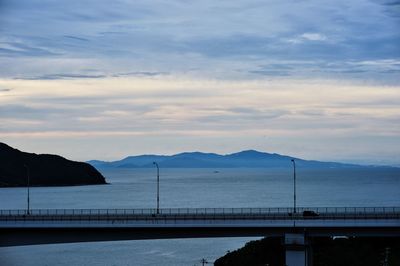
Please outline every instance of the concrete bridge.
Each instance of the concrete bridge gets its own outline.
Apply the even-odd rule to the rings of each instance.
[[[286,249],[286,265],[311,265],[307,261],[308,241],[309,237],[330,236],[371,236],[400,237],[400,207],[338,207],[302,208],[291,208],[195,208],[157,209],[35,209],[28,212],[24,210],[0,210],[0,246],[9,246],[60,243],[126,240],[176,238],[223,237],[268,236],[282,236]]]

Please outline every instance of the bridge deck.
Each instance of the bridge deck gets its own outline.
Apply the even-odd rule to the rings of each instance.
[[[369,208],[365,207],[345,208],[325,207],[323,208],[297,208],[295,214],[292,208],[194,208],[161,209],[157,211],[156,209],[44,209],[38,209],[30,210],[29,213],[25,210],[0,210],[0,227],[8,227],[25,225],[36,226],[45,225],[52,226],[59,224],[63,226],[85,224],[87,226],[103,224],[104,225],[125,226],[129,225],[134,226],[146,225],[161,226],[167,226],[172,224],[213,225],[235,225],[242,224],[256,226],[264,226],[280,224],[284,226],[288,225],[290,226],[294,223],[303,224],[332,226],[340,224],[379,225],[389,224],[396,225],[400,222],[400,207],[385,207],[381,208],[373,207]]]
[[[400,207],[370,208],[327,208],[297,208],[294,214],[292,208],[220,208],[174,209],[162,209],[158,211],[154,209],[66,209],[30,210],[29,214],[24,210],[0,210],[0,246],[54,243],[143,239],[210,237],[259,236],[273,235],[281,236],[289,232],[306,232],[310,236],[358,235],[363,236],[400,236]]]
[[[34,216],[69,215],[111,216],[112,215],[159,215],[223,215],[262,215],[270,217],[275,216],[287,216],[292,217],[293,212],[293,208],[278,208],[181,208],[151,209],[150,208],[144,209],[33,209],[29,210],[30,215]],[[379,216],[391,215],[394,216],[400,216],[400,207],[297,207],[295,215],[298,218],[307,215],[311,217],[313,213],[320,217],[325,216],[350,216],[354,217]],[[27,210],[0,210],[0,218],[12,216],[19,216],[27,214]]]

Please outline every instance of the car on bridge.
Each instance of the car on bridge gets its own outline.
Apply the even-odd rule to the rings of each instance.
[[[316,217],[320,215],[316,212],[311,210],[304,210],[303,213],[303,217]]]

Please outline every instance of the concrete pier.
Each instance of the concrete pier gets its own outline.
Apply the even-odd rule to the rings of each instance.
[[[286,258],[286,266],[310,266],[307,263],[306,244],[304,234],[292,233],[287,233],[289,234],[285,234],[285,240],[284,238],[285,243],[286,253],[285,260]]]

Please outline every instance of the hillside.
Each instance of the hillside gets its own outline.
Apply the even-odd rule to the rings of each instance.
[[[364,266],[368,266],[385,265],[381,262],[386,261],[388,266],[400,265],[400,238],[396,237],[376,237],[344,238],[338,238],[334,239],[330,238],[319,237],[311,240],[312,250],[312,260],[314,266],[336,266],[341,265]],[[285,249],[282,243],[283,240],[277,237],[272,237],[248,242],[245,246],[237,250],[228,253],[215,261],[214,266],[240,266],[244,265],[259,266],[267,265],[272,266],[276,266],[285,265]]]
[[[23,152],[13,148],[3,143],[0,143],[0,187],[8,187],[27,186],[27,169],[25,165],[29,167],[30,183],[31,186],[60,186],[79,185],[102,184],[106,184],[105,178],[91,165],[83,162],[77,162],[68,160],[58,155],[38,154]]]

